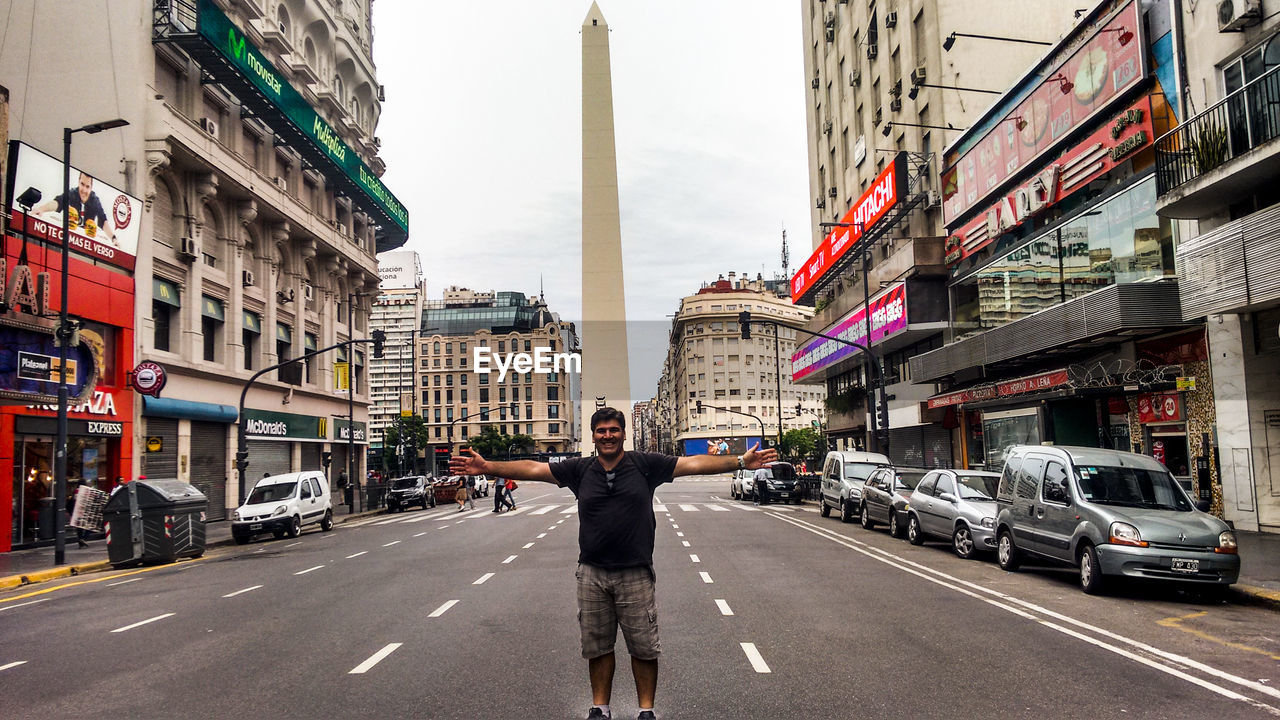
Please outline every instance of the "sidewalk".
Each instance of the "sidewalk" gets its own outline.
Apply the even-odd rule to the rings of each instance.
[[[68,528],[65,546],[65,564],[55,567],[53,563],[54,551],[53,545],[14,551],[0,554],[0,590],[112,568],[107,559],[107,547],[104,539],[88,540],[88,548],[80,548],[77,543],[75,529]],[[233,544],[230,520],[206,523],[206,548]],[[334,505],[335,524],[386,511],[383,509],[348,514],[347,505]]]
[[[1241,570],[1239,582],[1233,587],[1239,592],[1275,603],[1280,604],[1280,533],[1264,533],[1235,530],[1241,559]]]

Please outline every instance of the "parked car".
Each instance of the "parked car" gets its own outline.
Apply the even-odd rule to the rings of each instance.
[[[909,514],[906,524],[907,539],[914,545],[922,544],[927,536],[950,540],[954,552],[961,558],[971,558],[979,551],[991,551],[995,549],[996,489],[1001,475],[993,472],[962,470],[935,470],[926,475],[916,487],[909,500]]]
[[[832,509],[838,509],[842,522],[852,522],[861,502],[863,484],[872,472],[879,468],[892,465],[884,454],[858,451],[830,451],[825,459],[822,474],[820,496],[820,512],[823,517],[828,517]]]
[[[265,477],[256,483],[243,504],[232,514],[232,537],[237,544],[246,544],[256,534],[271,532],[276,539],[284,536],[297,537],[306,525],[318,524],[324,532],[333,528],[333,515],[330,491],[326,477],[319,471],[303,471]]]
[[[490,488],[491,484],[488,475],[476,475],[474,482],[474,488],[473,492],[475,497],[487,497],[490,493]]]
[[[910,495],[920,481],[929,471],[928,469],[885,467],[873,471],[866,481],[862,490],[862,499],[859,509],[860,523],[864,529],[873,529],[877,523],[886,523],[893,537],[900,537],[907,522],[907,507]]]
[[[757,505],[768,504],[775,501],[786,501],[799,504],[801,499],[796,487],[797,477],[794,467],[790,463],[782,462],[776,462],[752,471],[752,482],[754,499]]]
[[[731,498],[739,500],[745,500],[750,497],[754,497],[754,470],[740,469],[735,471],[731,483]]]
[[[434,487],[426,476],[407,476],[391,480],[388,487],[386,502],[388,512],[394,512],[415,505],[419,505],[425,510],[428,506],[435,507],[436,503]]]
[[[997,490],[997,559],[1003,570],[1015,571],[1024,558],[1040,558],[1077,566],[1082,590],[1093,595],[1103,591],[1108,579],[1115,576],[1180,581],[1222,591],[1238,579],[1240,564],[1235,535],[1223,521],[1206,513],[1208,502],[1194,503],[1164,465],[1147,456],[1114,450],[1063,446],[1015,446],[1009,451]]]

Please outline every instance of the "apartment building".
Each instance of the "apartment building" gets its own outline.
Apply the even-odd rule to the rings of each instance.
[[[809,330],[871,346],[884,363],[883,409],[877,372],[868,371],[865,358],[852,347],[828,340],[810,339],[797,348],[797,383],[825,388],[829,409],[828,439],[841,448],[884,447],[896,462],[919,466],[948,465],[954,461],[949,419],[923,405],[937,386],[913,383],[909,358],[941,346],[947,338],[949,315],[942,203],[945,189],[939,181],[941,151],[982,115],[995,98],[1074,24],[1072,9],[1047,0],[1006,1],[991,0],[802,0],[805,71],[812,93],[806,105],[810,174],[813,251],[793,278],[791,293],[797,303],[816,306]]]
[[[432,451],[443,456],[490,424],[507,435],[526,434],[535,440],[531,452],[550,454],[576,453],[581,439],[576,436],[580,362],[573,364],[571,356],[581,352],[575,324],[561,320],[540,297],[511,291],[483,292],[452,286],[443,291],[443,299],[424,302],[417,346],[416,384],[419,412],[427,426]],[[514,363],[522,355],[539,365],[517,372]]]
[[[176,477],[193,483],[210,497],[209,520],[221,519],[245,494],[234,463],[238,425],[248,428],[248,477],[321,466],[328,451],[333,475],[353,461],[355,478],[364,478],[364,450],[348,458],[349,437],[365,445],[366,348],[345,346],[256,377],[240,410],[241,389],[261,370],[368,334],[369,309],[379,284],[375,252],[395,249],[407,239],[408,217],[403,206],[378,178],[384,170],[375,133],[384,93],[373,66],[369,0],[161,0],[118,4],[48,3],[14,0],[5,13],[11,32],[0,55],[0,82],[12,91],[11,131],[25,157],[61,155],[63,127],[80,128],[119,117],[129,125],[101,132],[75,134],[71,162],[89,178],[142,200],[136,215],[112,206],[110,224],[138,228],[135,244],[98,250],[114,235],[100,232],[90,254],[98,271],[116,273],[106,284],[133,289],[132,321],[105,341],[132,345],[131,360],[156,362],[168,378],[162,393],[132,403],[131,450],[109,448],[124,476]],[[349,362],[356,392],[354,418],[349,417],[347,391],[335,383],[334,365]],[[133,394],[122,383],[131,367],[122,367],[109,395]]]
[[[1183,321],[1204,322],[1211,375],[1199,377],[1199,391],[1212,394],[1217,411],[1204,446],[1197,452],[1206,475],[1220,474],[1220,485],[1210,489],[1220,497],[1223,517],[1240,529],[1280,532],[1280,344],[1280,170],[1277,163],[1280,145],[1280,5],[1270,0],[1229,0],[1208,5],[1182,4],[1183,13],[1175,18],[1182,31],[1181,123],[1155,142],[1156,213],[1177,225],[1176,266]]]
[[[813,317],[808,307],[792,305],[786,293],[786,280],[753,279],[730,272],[683,299],[671,325],[670,342],[653,413],[659,430],[655,440],[662,450],[682,455],[740,453],[765,439],[772,445],[781,431],[811,426],[813,420],[823,418],[825,394],[823,387],[793,384],[791,358],[797,343],[797,330]],[[740,312],[750,311],[754,320],[770,320],[779,324],[776,335],[774,326],[753,323],[750,339],[742,338],[738,318]]]
[[[398,250],[378,254],[380,282],[379,293],[373,304],[369,327],[382,330],[385,334],[383,358],[370,358],[369,385],[369,451],[372,465],[380,465],[385,430],[403,416],[418,414],[417,394],[414,388],[416,346],[425,292],[419,255],[415,251]]]

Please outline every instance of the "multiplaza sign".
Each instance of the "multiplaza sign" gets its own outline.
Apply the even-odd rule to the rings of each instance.
[[[472,362],[476,374],[491,374],[496,367],[498,374],[498,382],[503,382],[508,372],[547,374],[566,372],[581,373],[581,355],[577,353],[554,353],[550,348],[539,347],[532,353],[509,353],[505,357],[493,352],[488,346],[473,347]]]

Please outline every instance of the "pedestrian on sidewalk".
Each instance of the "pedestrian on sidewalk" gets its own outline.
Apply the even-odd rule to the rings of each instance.
[[[474,510],[474,503],[469,494],[465,479],[460,478],[458,488],[455,494],[455,499],[458,504],[458,511],[461,512],[464,510],[464,504],[468,504]]]
[[[587,660],[593,701],[587,718],[611,718],[610,704],[615,666],[614,643],[620,626],[631,658],[640,712],[637,720],[653,720],[660,647],[657,624],[653,554],[656,526],[652,502],[656,488],[678,476],[726,473],[738,469],[757,469],[777,458],[776,450],[753,446],[741,456],[673,456],[650,452],[624,451],[625,414],[607,406],[596,411],[590,421],[596,454],[590,457],[572,458],[553,464],[529,460],[502,462],[488,461],[467,447],[449,461],[454,474],[493,474],[512,479],[544,482],[571,489],[579,509],[579,560],[576,573],[578,613],[583,657]]]

